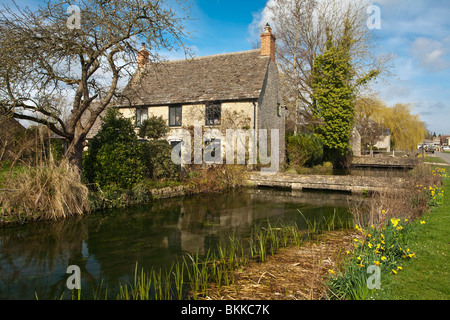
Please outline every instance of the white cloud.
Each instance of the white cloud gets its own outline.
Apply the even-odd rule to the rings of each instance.
[[[418,60],[421,67],[430,72],[439,72],[450,68],[450,37],[439,41],[421,37],[416,39],[411,46],[411,52],[414,57]]]
[[[260,11],[253,13],[253,19],[249,27],[250,40],[253,41],[256,39],[259,39],[260,34],[263,30],[264,27],[267,23],[272,24],[273,15],[270,9],[269,8],[275,4],[275,0],[268,0],[264,8]]]

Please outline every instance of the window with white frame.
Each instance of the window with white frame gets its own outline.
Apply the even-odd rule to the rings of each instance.
[[[135,126],[137,127],[141,127],[144,121],[148,120],[148,108],[137,108],[136,111],[136,119]]]

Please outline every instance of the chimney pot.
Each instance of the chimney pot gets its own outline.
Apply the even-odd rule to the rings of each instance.
[[[145,48],[145,43],[142,43],[142,46],[140,51],[138,51],[138,66],[139,68],[143,68],[149,61],[149,53]]]
[[[264,29],[264,33],[261,34],[261,56],[270,56],[271,60],[275,63],[276,49],[276,44],[275,46],[276,39],[272,32],[270,25],[267,23]]]

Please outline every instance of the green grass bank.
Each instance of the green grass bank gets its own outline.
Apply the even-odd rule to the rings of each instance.
[[[450,299],[450,274],[449,272],[450,252],[449,248],[450,244],[450,169],[446,168],[447,176],[444,180],[443,190],[445,195],[443,203],[433,208],[420,219],[426,223],[418,225],[410,231],[408,242],[410,250],[416,253],[416,258],[405,262],[402,272],[395,274],[388,274],[381,279],[381,289],[377,291],[373,298],[383,300],[446,300]]]

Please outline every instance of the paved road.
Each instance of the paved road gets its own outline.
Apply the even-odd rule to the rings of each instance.
[[[450,163],[450,153],[436,152],[435,155],[441,158],[446,161],[448,162],[446,163]]]

